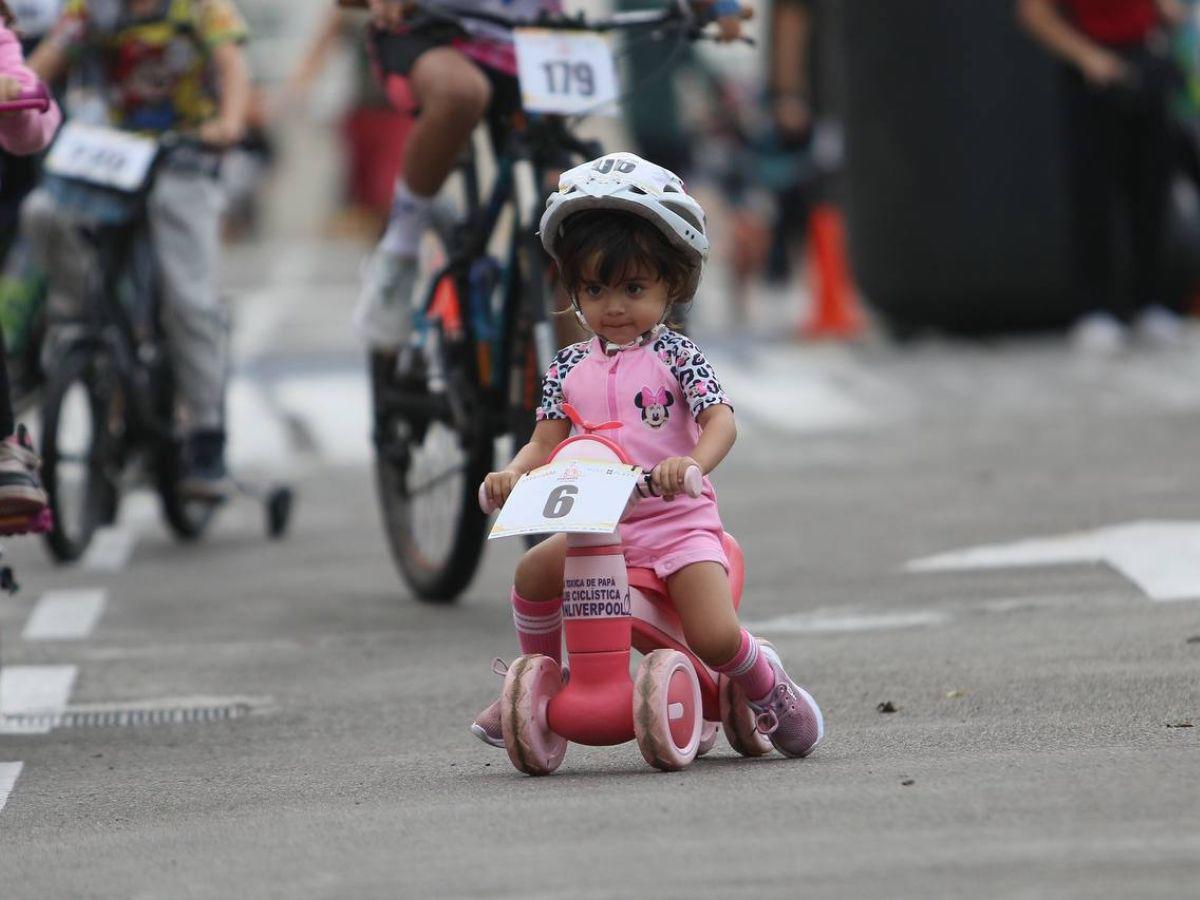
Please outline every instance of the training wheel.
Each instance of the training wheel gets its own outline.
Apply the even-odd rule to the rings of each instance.
[[[635,678],[633,708],[636,739],[643,756],[649,764],[664,771],[677,771],[688,766],[698,754],[703,724],[701,694],[698,680],[689,658],[680,651],[662,649],[654,651],[642,659]]]
[[[547,656],[535,654],[520,657],[511,664],[506,675],[501,698],[501,724],[508,755],[515,768],[530,775],[547,775],[556,770],[563,760],[567,746],[567,740],[551,731],[546,720],[549,701],[563,689],[561,667]]]
[[[728,677],[721,675],[718,684],[719,703],[722,725],[730,745],[737,753],[747,757],[758,757],[770,752],[773,748],[769,738],[758,731],[756,721],[756,715],[743,691]]]
[[[288,487],[277,487],[269,493],[266,503],[266,526],[268,536],[273,539],[281,538],[286,532],[290,522],[290,517],[294,498],[292,489]]]

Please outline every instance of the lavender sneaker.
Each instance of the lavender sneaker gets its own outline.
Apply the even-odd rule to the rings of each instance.
[[[757,714],[757,725],[759,732],[770,737],[771,742],[780,753],[789,757],[805,757],[822,741],[824,733],[823,718],[815,699],[788,676],[774,647],[766,641],[760,641],[760,649],[766,656],[775,674],[776,684],[770,693],[758,701],[751,701],[750,706]]]
[[[504,748],[505,744],[501,724],[501,698],[497,699],[477,715],[470,727],[472,733],[485,743],[498,748]],[[493,660],[492,667],[493,672],[502,677],[507,673],[508,665],[498,657]],[[563,665],[562,672],[562,680],[564,685],[569,681],[569,669]]]

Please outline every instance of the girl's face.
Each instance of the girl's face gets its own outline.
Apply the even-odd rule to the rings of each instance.
[[[636,339],[661,321],[670,302],[666,283],[644,269],[635,270],[630,276],[615,284],[607,285],[597,280],[594,268],[584,269],[584,276],[578,294],[578,303],[589,329],[610,343],[624,344]]]

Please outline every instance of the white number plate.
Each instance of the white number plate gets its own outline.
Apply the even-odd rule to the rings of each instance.
[[[606,35],[584,32],[578,33],[534,28],[524,28],[513,31],[523,105],[528,111],[571,115],[593,112],[617,99],[619,91],[611,46]]]
[[[571,459],[555,462],[529,472],[519,480],[502,509],[489,535],[489,539],[521,534],[565,532],[612,533],[616,528],[641,472],[638,468],[617,463]]]
[[[157,142],[153,139],[110,128],[68,122],[62,128],[45,161],[45,168],[53,174],[123,191],[135,191],[143,184],[157,151]]]

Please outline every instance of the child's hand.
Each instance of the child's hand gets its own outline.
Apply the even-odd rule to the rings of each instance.
[[[5,102],[18,99],[22,92],[21,84],[13,77],[0,75],[0,102]],[[16,111],[9,111],[1,114],[0,115],[8,116],[19,115],[20,113]]]
[[[651,481],[653,488],[662,495],[664,500],[672,500],[676,494],[684,492],[684,476],[689,467],[695,466],[700,468],[698,463],[691,457],[682,456],[680,457],[670,457],[662,461],[653,469]]]
[[[521,476],[516,473],[507,470],[489,473],[486,477],[484,483],[486,492],[490,502],[496,508],[501,508],[511,493],[514,486]]]

